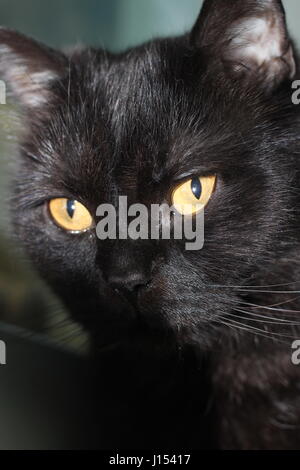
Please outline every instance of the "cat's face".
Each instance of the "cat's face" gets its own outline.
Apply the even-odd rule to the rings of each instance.
[[[38,269],[62,298],[73,315],[102,338],[122,335],[124,330],[139,326],[173,330],[185,338],[197,337],[201,342],[210,341],[214,323],[226,316],[238,298],[236,289],[220,286],[241,286],[246,283],[256,284],[281,256],[286,256],[297,237],[297,225],[293,218],[298,196],[291,188],[299,187],[295,146],[297,111],[291,102],[290,81],[296,71],[279,1],[243,1],[206,1],[203,11],[191,35],[176,39],[157,41],[119,55],[93,50],[76,51],[68,57],[50,50],[7,30],[0,30],[0,59],[1,73],[24,107],[28,129],[23,140],[15,190],[13,215],[16,231]],[[128,196],[128,204],[141,203],[147,206],[170,202],[170,194],[182,181],[216,174],[216,187],[205,210],[205,245],[201,251],[187,251],[183,240],[98,240],[94,227],[76,235],[55,224],[48,207],[49,201],[58,198],[80,201],[97,224],[96,210],[100,204],[109,203],[117,207],[118,196]],[[223,21],[225,10],[230,12]]]

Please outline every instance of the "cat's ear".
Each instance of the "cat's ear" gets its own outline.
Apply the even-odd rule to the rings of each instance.
[[[191,39],[194,46],[205,49],[211,57],[223,64],[227,71],[233,75],[259,81],[269,88],[276,86],[286,79],[292,79],[296,71],[293,49],[287,30],[284,10],[280,0],[205,0],[201,13],[191,34]]]
[[[51,101],[51,86],[53,82],[61,77],[66,67],[65,58],[62,54],[47,47],[14,31],[4,28],[0,28],[0,78],[6,85],[6,87],[21,104],[27,108],[35,108],[43,106]]]

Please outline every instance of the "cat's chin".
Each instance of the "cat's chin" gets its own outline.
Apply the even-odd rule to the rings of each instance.
[[[96,343],[98,348],[114,347],[119,345],[141,343],[149,344],[149,348],[158,347],[167,343],[175,344],[185,346],[185,345],[201,347],[202,350],[211,349],[213,343],[215,339],[215,330],[211,322],[206,318],[188,322],[180,308],[176,308],[176,299],[169,302],[168,308],[158,302],[155,305],[147,300],[147,296],[141,296],[140,299],[136,299],[130,303],[129,301],[123,302],[123,308],[119,309],[119,303],[117,309],[113,312],[113,306],[111,302],[109,312],[102,305],[100,317],[98,316],[97,327],[95,320],[91,322],[88,328]]]
[[[93,302],[87,308],[87,303],[81,304],[78,301],[75,307],[69,305],[69,309],[72,314],[72,318],[78,323],[80,323],[93,339],[98,348],[104,348],[133,341],[142,337],[150,339],[156,338],[156,342],[159,342],[159,338],[174,337],[177,329],[168,319],[162,310],[157,307],[155,309],[141,302],[137,299],[130,301],[122,297],[118,299],[113,298],[105,299],[96,304]]]

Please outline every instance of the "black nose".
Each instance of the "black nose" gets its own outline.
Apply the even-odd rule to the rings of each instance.
[[[144,241],[140,243],[127,240],[117,240],[111,248],[99,258],[99,263],[101,267],[103,277],[112,289],[120,291],[124,294],[130,293],[130,298],[136,296],[140,289],[150,283],[152,270],[152,252]]]
[[[134,272],[129,272],[116,274],[116,273],[110,275],[107,279],[107,281],[113,289],[121,291],[125,291],[132,292],[137,291],[140,287],[144,287],[148,284],[150,280],[148,276],[144,272],[140,271],[132,271]]]

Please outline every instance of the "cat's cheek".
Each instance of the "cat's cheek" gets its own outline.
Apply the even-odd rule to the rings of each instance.
[[[91,273],[96,256],[96,246],[95,233],[92,231],[81,234],[74,234],[68,233],[58,227],[51,221],[44,207],[37,207],[22,213],[20,217],[15,216],[14,222],[15,232],[17,237],[21,242],[37,269],[45,273],[47,277],[60,278],[64,279],[70,276],[82,277],[83,280],[88,277],[88,273]]]

